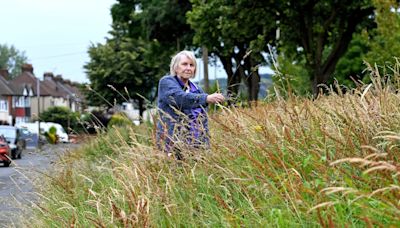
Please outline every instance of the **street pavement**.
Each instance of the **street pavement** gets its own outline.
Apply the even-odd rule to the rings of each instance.
[[[59,158],[59,156],[66,152],[78,147],[78,144],[67,144],[47,145],[49,144],[43,146],[40,150],[36,149],[27,149],[23,151],[22,159],[17,159],[8,167],[2,167],[0,163],[0,227],[20,227],[19,222],[23,216],[29,216],[29,209],[37,199],[33,183],[37,183],[38,178],[42,178],[40,176],[51,168],[51,164]]]

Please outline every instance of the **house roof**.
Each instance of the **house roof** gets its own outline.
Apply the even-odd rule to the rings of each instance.
[[[76,101],[81,101],[81,94],[78,88],[77,87],[72,85],[68,83],[64,83],[58,82],[59,86],[63,88],[68,94],[70,98]]]
[[[54,76],[53,73],[48,72],[44,74],[44,77],[43,84],[49,88],[49,91],[51,91],[58,95],[68,99],[73,99],[77,101],[81,101],[80,100],[79,96],[81,95],[79,90],[76,86],[72,84],[70,80],[64,80],[61,75]]]
[[[46,79],[41,82],[41,83],[49,92],[52,96],[57,97],[66,97],[67,93],[61,88],[57,84],[57,83],[52,80]]]
[[[28,71],[24,71],[18,76],[10,81],[10,82],[14,87],[18,87],[22,85],[30,85],[35,95],[36,94],[37,96],[37,84],[38,80],[32,73]],[[50,96],[52,95],[47,87],[41,83],[39,84],[40,88],[40,95],[43,96]]]
[[[2,76],[0,74],[0,95],[11,96],[15,95],[20,96],[25,96],[31,94],[30,90],[32,90],[32,85],[30,84],[23,83],[21,84],[17,83],[13,83],[7,80]]]
[[[10,95],[10,96],[15,94],[15,92],[11,86],[10,88],[10,84],[1,74],[0,76],[0,95]]]
[[[81,94],[78,88],[74,85],[68,80],[64,80],[60,74],[54,77],[53,73],[48,72],[44,74],[44,80],[40,81],[36,78],[33,73],[33,68],[31,64],[26,64],[22,66],[22,73],[10,81],[5,79],[6,76],[0,71],[0,95],[26,95],[26,92],[30,93],[30,89],[37,96],[37,85],[38,81],[39,81],[40,91],[40,96],[45,96],[62,97],[68,99],[73,99],[77,101],[81,101]]]

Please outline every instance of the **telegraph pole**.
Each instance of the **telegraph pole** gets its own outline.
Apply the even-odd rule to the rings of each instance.
[[[206,93],[210,92],[209,83],[208,66],[208,50],[206,46],[203,46],[202,49],[202,54],[204,73],[204,89],[206,92]]]
[[[40,148],[40,120],[39,116],[40,112],[40,81],[38,77],[37,79],[37,112],[38,126],[37,143],[37,147],[39,151]]]

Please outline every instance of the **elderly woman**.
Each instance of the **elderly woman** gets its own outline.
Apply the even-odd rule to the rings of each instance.
[[[208,129],[207,106],[212,103],[219,103],[224,101],[224,96],[220,93],[207,94],[199,87],[189,80],[195,76],[197,66],[195,57],[192,52],[184,50],[175,55],[171,60],[170,69],[170,75],[165,76],[160,79],[158,87],[158,109],[160,116],[157,126],[157,140],[159,148],[170,155],[178,150],[173,146],[180,142],[190,146],[197,147],[204,145],[208,146]],[[181,155],[177,154],[179,160]]]

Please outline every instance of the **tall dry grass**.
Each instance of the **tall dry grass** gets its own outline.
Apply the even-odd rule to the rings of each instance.
[[[177,161],[155,150],[154,131],[152,126],[117,128],[95,140],[61,160],[53,174],[38,185],[42,201],[37,204],[34,217],[25,223],[31,227],[53,226],[102,227],[164,227],[187,226],[194,227],[257,226],[302,227],[365,226],[400,226],[400,162],[400,118],[399,71],[396,66],[390,75],[381,75],[377,69],[371,67],[372,84],[360,84],[359,88],[347,93],[333,93],[311,100],[294,96],[247,108],[231,108],[221,107],[220,111],[210,116],[212,143],[210,150],[202,151],[184,150],[185,161]]]

